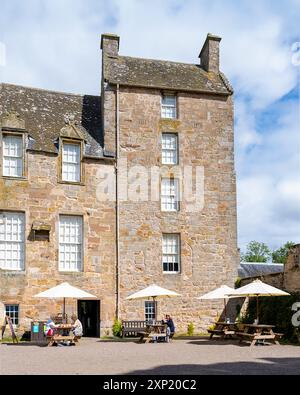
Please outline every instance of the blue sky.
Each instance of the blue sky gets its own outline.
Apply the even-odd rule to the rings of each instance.
[[[250,240],[262,241],[274,248],[289,240],[300,243],[300,122],[299,117],[300,43],[299,21],[300,15],[300,0],[261,0],[257,1],[209,0],[108,0],[0,0],[0,41],[6,50],[5,65],[0,67],[0,81],[85,94],[100,94],[100,37],[103,32],[118,33],[121,37],[120,53],[125,55],[165,59],[193,63],[198,63],[198,55],[208,31],[221,36],[221,68],[226,73],[235,89],[235,105],[236,161],[238,196],[238,222],[239,244],[242,250]]]

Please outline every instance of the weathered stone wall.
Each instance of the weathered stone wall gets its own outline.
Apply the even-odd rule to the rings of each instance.
[[[197,94],[178,94],[178,120],[161,120],[161,92],[155,90],[129,89],[122,88],[120,94],[120,156],[127,159],[129,168],[136,165],[146,166],[150,171],[150,166],[161,166],[161,132],[177,132],[179,137],[179,159],[180,167],[187,165],[204,167],[205,181],[205,202],[203,211],[189,212],[185,202],[182,201],[179,213],[167,213],[160,211],[160,200],[139,202],[125,201],[120,203],[120,270],[121,292],[121,318],[126,319],[144,319],[144,301],[125,301],[126,296],[153,283],[178,292],[183,296],[174,299],[160,300],[158,304],[158,319],[168,312],[173,316],[178,330],[185,331],[189,322],[194,322],[197,331],[203,331],[223,309],[222,301],[210,303],[198,301],[196,297],[223,284],[233,285],[237,275],[238,258],[236,223],[236,184],[234,167],[233,136],[233,106],[232,97],[216,97]],[[162,233],[181,233],[181,274],[164,274],[162,268]]]
[[[277,288],[282,289],[284,288],[284,273],[273,273],[275,274],[271,274],[260,276],[252,277],[241,279],[241,286],[244,286],[258,279],[265,283]]]
[[[287,262],[285,266],[284,275],[284,285],[286,289],[290,292],[299,292],[300,290],[300,244],[298,244],[291,248],[290,249]]]
[[[32,296],[38,293],[65,281],[97,296],[101,302],[101,328],[111,328],[115,311],[115,217],[114,202],[102,202],[97,200],[96,190],[100,180],[99,169],[109,166],[104,162],[86,159],[83,161],[84,173],[84,185],[71,185],[58,183],[58,159],[57,155],[31,153],[27,153],[28,175],[27,180],[11,180],[0,178],[0,210],[25,211],[26,225],[26,253],[25,270],[21,272],[13,272],[0,270],[0,302],[7,304],[20,304],[20,329],[30,326],[30,317],[42,319],[48,318],[50,313],[57,313],[62,311],[62,301],[53,302],[46,299],[37,299]],[[64,273],[58,271],[58,230],[59,214],[83,215],[84,239],[84,271],[77,273]],[[41,220],[51,225],[50,242],[44,241],[33,241],[30,235],[33,220]],[[67,302],[67,313],[77,312],[76,301]]]

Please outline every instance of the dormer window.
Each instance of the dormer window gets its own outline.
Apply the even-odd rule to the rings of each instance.
[[[24,170],[24,159],[23,140],[23,136],[16,134],[3,134],[3,176],[12,177],[23,177],[24,173],[23,168]]]
[[[67,182],[72,182],[77,183],[81,182],[81,143],[63,141],[62,144],[62,181]]]
[[[161,109],[161,114],[162,118],[171,119],[176,119],[177,117],[177,102],[176,97],[175,95],[167,94],[163,94],[162,96]]]

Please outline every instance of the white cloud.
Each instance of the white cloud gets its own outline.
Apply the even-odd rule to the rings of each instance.
[[[6,46],[6,67],[0,67],[1,81],[79,93],[100,94],[100,35],[104,32],[115,32],[121,35],[121,54],[166,59],[188,62],[199,62],[198,55],[208,31],[222,36],[221,49],[221,66],[235,87],[236,95],[236,149],[238,178],[239,224],[240,245],[244,246],[246,242],[256,238],[274,245],[293,239],[299,242],[299,210],[296,202],[300,170],[299,159],[299,109],[293,100],[273,106],[297,85],[298,69],[292,63],[292,44],[298,40],[300,0],[288,0],[281,2],[270,0],[245,0],[238,2],[234,0],[151,0],[113,0],[109,2],[102,0],[27,0],[23,2],[16,0],[1,0],[0,29],[0,41]],[[268,108],[272,108],[271,113],[264,113]],[[263,113],[264,117],[263,124],[260,118]]]

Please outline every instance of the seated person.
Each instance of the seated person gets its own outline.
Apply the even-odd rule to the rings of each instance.
[[[162,322],[167,325],[167,340],[168,342],[170,337],[171,339],[174,335],[175,331],[175,326],[173,321],[169,314],[165,316],[166,320]]]
[[[45,326],[44,333],[47,336],[53,336],[56,330],[56,324],[54,322],[55,316],[51,315],[49,319],[47,321]]]
[[[81,321],[78,318],[74,313],[71,317],[72,321],[72,325],[73,329],[72,330],[73,334],[77,337],[82,337],[83,333],[83,329]]]

